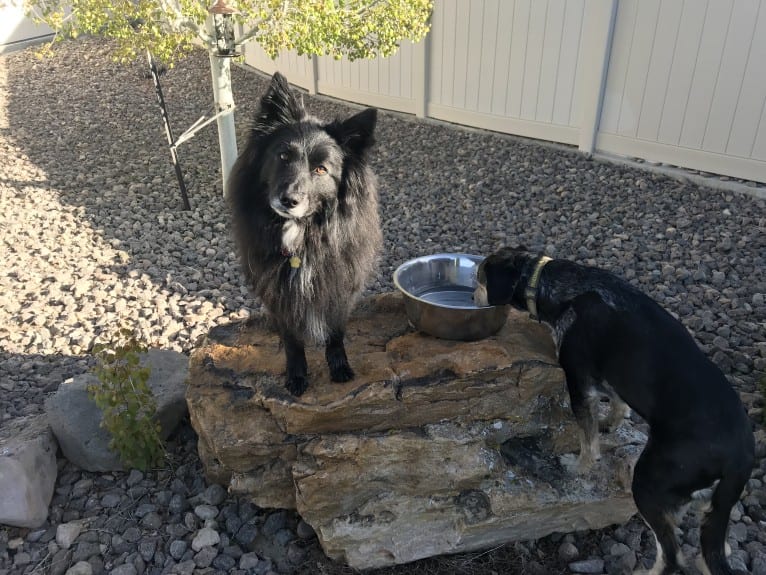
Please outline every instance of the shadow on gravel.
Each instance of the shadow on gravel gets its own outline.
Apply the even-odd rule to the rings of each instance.
[[[401,261],[427,253],[458,251],[485,254],[504,244],[519,244],[609,269],[628,278],[681,318],[725,371],[736,375],[752,390],[756,341],[762,341],[766,313],[766,218],[763,200],[702,188],[636,169],[589,161],[578,153],[505,136],[382,113],[376,135],[378,144],[371,160],[379,177],[385,249],[373,291],[392,290],[391,273]],[[111,246],[128,254],[125,262],[113,265],[117,274],[145,274],[160,289],[221,302],[232,310],[249,303],[242,282],[221,190],[216,130],[211,125],[180,148],[181,162],[191,186],[192,212],[183,212],[151,81],[145,78],[143,60],[121,66],[104,57],[101,43],[86,39],[61,45],[53,58],[39,62],[28,52],[7,56],[9,136],[24,155],[41,170],[62,203],[76,207],[84,222]],[[207,56],[197,51],[161,78],[176,134],[210,109],[212,101]],[[265,84],[263,76],[233,68],[239,140],[243,138]],[[307,107],[323,119],[348,115],[354,107],[324,98],[306,96]]]
[[[53,57],[39,62],[30,50],[6,56],[8,101],[7,106],[11,137],[24,155],[46,175],[46,185],[56,192],[60,203],[82,208],[83,223],[97,231],[110,246],[128,252],[127,266],[116,266],[119,273],[134,269],[147,274],[159,285],[166,285],[166,270],[144,264],[157,260],[158,252],[165,256],[165,269],[182,270],[186,267],[200,267],[214,257],[223,261],[232,249],[225,229],[226,217],[219,179],[217,141],[214,126],[202,131],[180,151],[190,190],[194,212],[183,211],[151,80],[144,77],[144,62],[139,60],[129,65],[116,64],[103,55],[102,43],[88,39],[60,44]],[[200,64],[192,66],[183,63],[163,76],[172,121],[178,134],[208,109],[212,102],[208,70]],[[211,233],[205,239],[183,234],[196,219]],[[200,282],[191,272],[178,278],[181,284]],[[22,190],[28,183],[15,181],[12,186]]]
[[[88,358],[62,355],[55,356],[35,354],[28,355],[16,354],[0,351],[0,402],[0,423],[4,419],[10,419],[42,413],[44,397],[58,388],[59,384],[67,379],[86,372],[90,368]]]

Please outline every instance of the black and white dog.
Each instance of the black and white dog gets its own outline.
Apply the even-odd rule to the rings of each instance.
[[[347,382],[355,376],[346,354],[344,342],[345,326],[354,304],[374,270],[382,239],[379,218],[376,179],[368,164],[367,155],[373,144],[377,113],[375,109],[368,109],[342,121],[324,121],[308,114],[299,95],[291,90],[284,76],[276,72],[263,98],[247,142],[233,169],[229,184],[235,236],[246,279],[269,313],[285,347],[288,391],[299,397],[308,388],[308,370],[304,347],[306,343],[325,343],[325,354],[332,381]]]
[[[650,573],[666,575],[686,568],[674,531],[676,524],[674,517],[690,501],[692,493],[717,483],[701,528],[701,548],[707,574],[732,575],[725,557],[725,542],[730,511],[739,499],[754,464],[754,440],[752,428],[739,397],[720,370],[703,353],[682,324],[644,293],[607,271],[566,261],[537,256],[521,248],[504,248],[486,258],[478,267],[475,300],[478,305],[510,305],[525,311],[551,327],[566,380],[572,409],[581,430],[580,470],[586,470],[599,456],[597,407],[602,393],[610,397],[611,411],[607,424],[618,424],[631,406],[650,426],[649,439],[635,467],[632,488],[635,505],[657,538],[657,559]]]

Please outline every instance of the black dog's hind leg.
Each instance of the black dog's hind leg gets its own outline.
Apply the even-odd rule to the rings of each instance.
[[[580,429],[580,454],[578,460],[578,469],[583,472],[588,470],[600,458],[598,407],[600,400],[598,395],[592,387],[584,387],[577,381],[570,385],[570,376],[567,374],[567,383],[569,390],[571,407]]]
[[[561,347],[559,359],[560,363],[564,369],[571,407],[580,431],[580,453],[577,463],[578,471],[583,472],[588,471],[595,461],[600,459],[598,408],[600,398],[589,377],[573,367],[577,365],[577,351],[573,346]]]
[[[332,331],[326,342],[325,356],[329,368],[331,380],[340,383],[349,381],[354,378],[354,372],[349,364],[344,345],[344,334],[343,330],[337,329]]]
[[[744,465],[735,472],[724,473],[714,491],[711,502],[711,508],[703,518],[700,536],[700,544],[704,560],[711,575],[731,575],[735,572],[729,567],[725,555],[725,544],[730,512],[738,500],[750,475],[751,465]],[[743,459],[747,462],[747,456]]]
[[[624,420],[630,413],[630,408],[614,391],[611,387],[607,387],[606,392],[609,399],[609,411],[607,416],[599,422],[600,431],[609,433],[612,432],[620,426]]]
[[[661,455],[650,438],[635,467],[632,485],[633,496],[638,510],[656,538],[657,554],[654,566],[648,571],[638,571],[634,573],[647,573],[647,575],[674,575],[678,573],[688,573],[675,532],[676,525],[674,514],[688,501],[678,493],[684,492],[682,488],[670,482],[673,475],[673,463]]]
[[[287,390],[292,394],[296,396],[302,395],[308,387],[308,382],[307,375],[308,371],[303,342],[291,334],[287,333],[282,333],[282,340],[285,346],[286,364],[286,372],[287,376],[286,385]]]

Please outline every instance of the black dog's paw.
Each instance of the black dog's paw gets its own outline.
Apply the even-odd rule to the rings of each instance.
[[[330,365],[330,374],[332,382],[341,383],[348,382],[354,378],[355,374],[353,370],[347,362]]]
[[[297,397],[301,396],[307,389],[309,384],[308,379],[303,376],[293,376],[287,378],[286,385],[286,389],[293,395]]]

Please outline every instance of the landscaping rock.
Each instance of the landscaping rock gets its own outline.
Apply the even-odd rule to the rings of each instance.
[[[56,534],[56,542],[58,546],[64,549],[69,549],[74,542],[83,530],[83,526],[81,522],[77,521],[61,524],[57,527]]]
[[[45,416],[37,415],[17,419],[0,428],[0,500],[0,524],[31,528],[38,527],[44,523],[48,514],[48,508],[54,490],[57,473],[56,456],[57,446]]]
[[[61,447],[65,457],[83,469],[90,471],[113,471],[123,469],[119,456],[109,448],[110,435],[101,425],[102,413],[88,394],[87,386],[100,383],[94,374],[81,374],[62,384],[57,391],[46,399],[45,406],[51,427]],[[185,382],[188,370],[188,359],[184,354],[169,350],[151,349],[142,357],[142,364],[151,368],[148,384],[157,402],[157,416],[161,426],[161,434],[164,439],[174,430],[186,412],[185,393]]]
[[[220,534],[215,530],[207,527],[199,530],[193,540],[191,546],[196,553],[205,547],[217,545],[220,541]]]
[[[636,511],[629,491],[631,468],[646,438],[627,422],[615,433],[602,436],[602,459],[589,474],[579,475],[570,470],[578,444],[563,378],[547,328],[511,311],[506,326],[495,336],[474,342],[445,341],[420,334],[409,328],[401,295],[388,293],[363,299],[348,325],[350,355],[355,358],[356,379],[346,384],[329,383],[321,348],[306,350],[313,385],[298,399],[285,392],[281,375],[283,359],[276,336],[259,320],[214,329],[203,346],[191,355],[188,398],[192,423],[199,432],[202,458],[208,473],[218,481],[229,478],[230,490],[243,492],[262,507],[294,507],[315,532],[326,554],[357,569],[375,568],[441,554],[487,548],[510,541],[532,539],[552,533],[596,528],[628,520]],[[287,545],[296,537],[284,528],[288,515],[275,511],[265,521],[260,531]],[[209,516],[204,505],[194,509],[198,517]],[[300,560],[297,550],[289,556]]]

